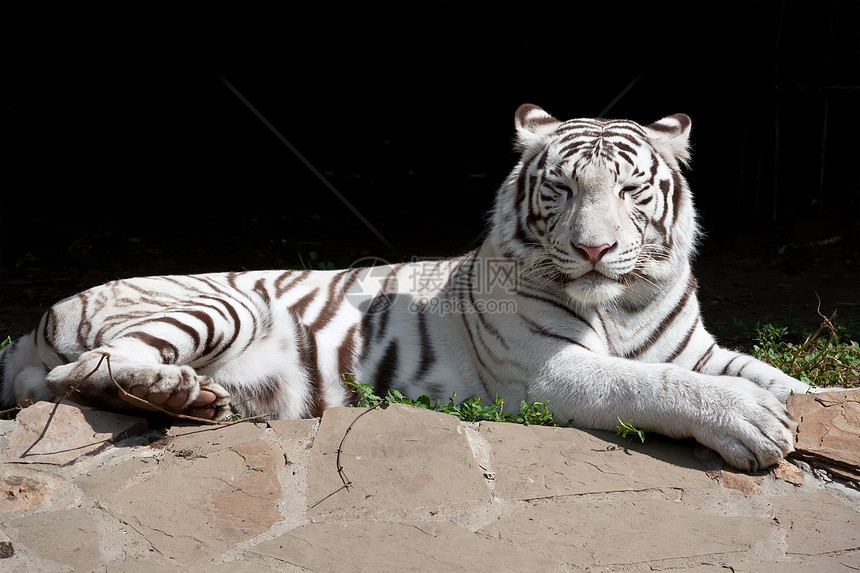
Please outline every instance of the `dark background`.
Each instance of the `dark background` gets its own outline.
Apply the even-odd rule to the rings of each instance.
[[[850,267],[841,286],[855,288],[860,210],[860,90],[860,5],[856,2],[709,2],[241,3],[237,2],[31,3],[5,1],[0,6],[0,253],[2,326],[18,333],[13,308],[31,308],[35,314],[60,297],[111,278],[141,274],[348,264],[366,254],[393,260],[461,253],[479,241],[495,191],[516,160],[512,147],[514,110],[523,102],[536,103],[561,119],[597,116],[629,88],[604,115],[647,123],[680,111],[693,117],[693,161],[689,176],[707,235],[701,253],[764,254],[766,264],[799,264],[806,273],[810,257]],[[385,237],[376,236],[220,78],[227,81]]]

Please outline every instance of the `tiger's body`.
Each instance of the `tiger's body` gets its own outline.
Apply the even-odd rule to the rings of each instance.
[[[209,417],[220,418],[233,413],[288,418],[319,416],[325,408],[352,403],[355,396],[340,383],[345,372],[375,386],[378,393],[395,387],[407,395],[438,398],[500,395],[507,403],[546,399],[558,420],[596,429],[614,429],[619,418],[670,437],[692,437],[720,453],[729,464],[742,469],[767,468],[792,450],[792,424],[781,402],[791,393],[807,392],[810,387],[751,357],[719,347],[702,324],[690,261],[698,233],[691,194],[680,170],[687,157],[690,119],[681,114],[647,126],[617,120],[557,120],[535,106],[523,105],[515,116],[522,157],[497,194],[489,235],[480,248],[459,258],[332,271],[258,271],[118,280],[86,291],[52,306],[33,333],[17,341],[0,353],[0,399],[6,407],[57,398],[95,370],[71,398],[110,408],[129,407],[100,360],[109,353],[113,378],[136,396],[181,412],[203,408]]]

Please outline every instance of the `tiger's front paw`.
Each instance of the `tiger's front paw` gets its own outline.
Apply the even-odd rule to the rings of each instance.
[[[718,452],[728,464],[740,470],[757,471],[776,464],[794,450],[793,442],[795,423],[789,418],[784,406],[775,395],[747,383],[745,387],[726,389],[714,405],[716,409],[710,413],[709,418],[697,439]]]

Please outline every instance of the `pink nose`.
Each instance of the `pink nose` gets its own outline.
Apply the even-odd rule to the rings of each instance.
[[[599,261],[614,245],[605,244],[598,246],[588,246],[581,244],[577,244],[576,248],[583,252],[587,257],[589,261],[593,264]]]

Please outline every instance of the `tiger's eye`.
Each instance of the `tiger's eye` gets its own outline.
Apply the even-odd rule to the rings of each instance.
[[[625,194],[630,193],[635,191],[639,188],[638,187],[634,185],[630,185],[623,187],[620,192],[619,195],[623,198]]]

